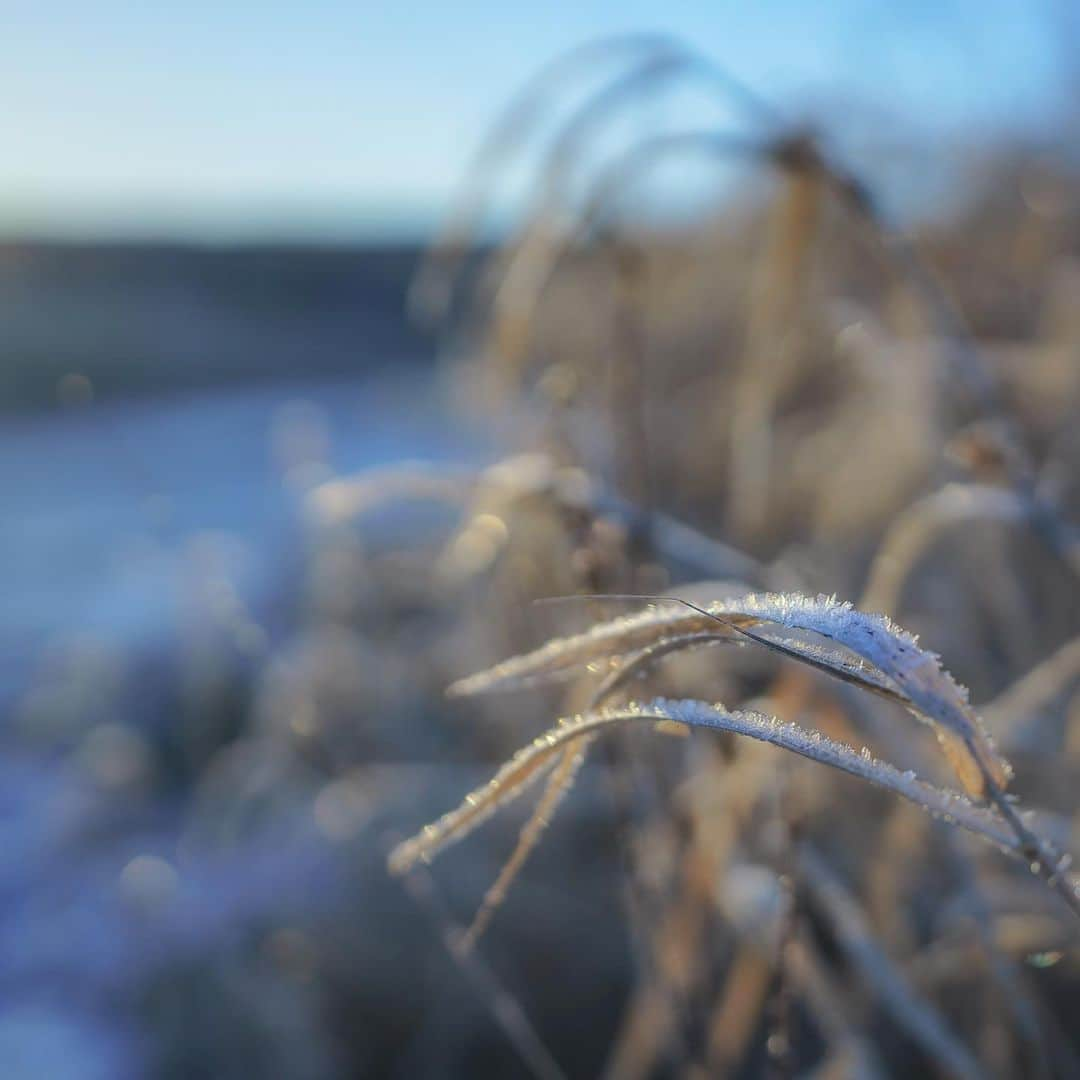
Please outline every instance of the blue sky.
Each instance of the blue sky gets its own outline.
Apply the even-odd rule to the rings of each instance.
[[[778,0],[513,4],[386,0],[139,3],[110,0],[0,0],[0,148],[0,233],[171,236],[196,239],[383,234],[424,225],[438,213],[497,106],[540,64],[586,38],[635,29],[666,31],[686,38],[794,114],[819,113],[838,127],[873,132],[866,154],[887,134],[917,135],[953,147],[957,132],[1015,130],[1048,136],[1063,95],[1065,13],[1071,0],[904,0]],[[679,121],[696,107],[674,100]]]

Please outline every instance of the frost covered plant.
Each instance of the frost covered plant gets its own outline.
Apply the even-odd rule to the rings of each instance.
[[[885,616],[864,613],[832,597],[751,593],[699,608],[684,601],[662,601],[639,613],[599,624],[583,633],[551,641],[535,651],[512,658],[449,687],[452,696],[520,688],[585,669],[609,674],[594,694],[590,710],[563,719],[508,760],[488,783],[468,794],[462,804],[392,851],[389,865],[396,874],[429,859],[545,776],[548,785],[511,859],[486,898],[469,940],[474,941],[570,784],[590,743],[604,731],[633,721],[662,722],[734,733],[772,744],[878,785],[1022,858],[1080,916],[1080,898],[1066,874],[1067,862],[1028,826],[1005,791],[1011,772],[968,701],[968,694],[933,654]],[[662,698],[615,707],[604,706],[605,700],[664,654],[721,642],[754,643],[899,704],[932,728],[962,790],[943,789],[820,733],[753,711],[733,711],[720,704]]]

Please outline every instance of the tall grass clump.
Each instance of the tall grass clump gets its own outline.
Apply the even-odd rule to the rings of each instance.
[[[546,68],[511,104],[482,148],[411,295],[417,314],[442,329],[448,382],[466,409],[508,438],[513,452],[487,469],[408,467],[328,482],[311,496],[319,529],[346,530],[385,502],[440,502],[450,520],[414,566],[413,593],[439,612],[439,631],[410,660],[449,695],[437,708],[451,758],[483,759],[488,775],[458,805],[389,848],[389,868],[434,911],[452,956],[530,1072],[554,1076],[574,1047],[538,1020],[559,992],[514,968],[531,938],[545,941],[547,969],[585,979],[594,940],[549,906],[563,896],[585,926],[600,895],[620,898],[626,937],[617,1006],[596,1031],[607,1076],[832,1075],[1066,1076],[1080,1065],[1080,1045],[1062,1011],[1077,987],[1078,888],[1070,864],[1078,735],[1078,570],[1080,329],[1060,313],[1079,298],[1080,208],[1062,201],[1074,177],[1064,160],[1038,180],[1060,194],[1004,211],[972,170],[956,222],[908,232],[824,133],[796,125],[692,47],[648,34],[589,44]],[[692,159],[717,168],[717,195],[686,224],[651,213],[658,179]],[[533,181],[509,230],[492,245],[483,226],[503,171],[529,159]],[[693,92],[718,113],[716,126],[648,126],[652,100]],[[499,812],[532,793],[535,799],[513,841]],[[1027,189],[1028,175],[1004,156],[990,179]]]

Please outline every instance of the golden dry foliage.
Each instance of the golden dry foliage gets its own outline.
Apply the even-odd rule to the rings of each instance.
[[[580,786],[608,789],[635,974],[622,1020],[610,1038],[609,1076],[752,1074],[768,1059],[781,1074],[884,1076],[931,1066],[945,1076],[1068,1075],[1080,1066],[1080,1049],[1056,1021],[1051,980],[1075,987],[1078,898],[1068,859],[1075,805],[1080,565],[1080,448],[1077,308],[1080,214],[1069,169],[1016,174],[1018,213],[975,191],[957,221],[909,238],[849,166],[685,44],[637,36],[586,46],[544,71],[507,110],[466,182],[460,203],[418,278],[415,300],[444,325],[448,367],[462,400],[486,422],[500,422],[526,453],[447,484],[428,475],[415,490],[460,506],[460,521],[433,561],[433,585],[453,619],[448,710],[466,698],[517,751],[458,806],[394,849],[389,868],[406,877],[533,787],[541,793],[471,926],[453,941],[462,963],[478,963],[476,944],[504,905],[496,930],[512,930],[516,880],[562,806],[572,831]],[[752,177],[752,185],[683,228],[651,223],[642,193],[654,168],[694,156]],[[603,136],[670,85],[695,85],[735,117],[724,128],[645,130],[615,151]],[[529,599],[601,592],[648,606],[532,648],[542,616]],[[481,244],[483,214],[502,166],[537,145],[535,185],[503,243]],[[362,482],[315,494],[321,511],[347,513],[371,495]],[[943,661],[900,623],[932,642],[985,705],[977,710]],[[567,106],[563,93],[599,74],[600,85]],[[993,736],[1017,763],[1015,779]]]

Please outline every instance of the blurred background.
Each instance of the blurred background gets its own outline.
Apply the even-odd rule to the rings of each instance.
[[[492,927],[478,969],[454,960],[441,939],[467,920],[511,848],[521,818],[497,822],[411,883],[386,876],[387,848],[452,806],[505,756],[560,715],[558,695],[446,704],[447,683],[580,622],[580,612],[530,609],[534,596],[661,589],[715,576],[863,596],[874,554],[905,507],[952,481],[1012,490],[995,470],[1012,450],[993,426],[1004,416],[1021,431],[1038,491],[1074,521],[1080,290],[1080,19],[1073,3],[955,0],[539,5],[338,2],[157,4],[0,1],[0,807],[0,1074],[8,1078],[465,1076],[560,1075],[657,1075],[761,1075],[766,1034],[753,1010],[719,1057],[694,1050],[710,1002],[726,984],[731,909],[710,932],[718,966],[658,1045],[628,1051],[623,1017],[640,979],[640,934],[623,914],[620,856],[604,779],[589,770]],[[995,521],[978,536],[942,536],[901,586],[877,582],[877,604],[923,635],[984,703],[1080,632],[1072,534],[1052,549]],[[812,186],[798,154],[817,145],[855,174],[887,227],[916,235],[936,289],[984,350],[986,371],[934,366],[943,329]],[[1079,982],[1067,964],[1043,966],[1044,1074],[1066,1074],[1079,1049],[1068,1013]],[[626,769],[657,769],[659,797],[629,814],[639,832],[682,782],[685,750],[638,751]],[[979,1042],[998,1020],[951,1017],[989,1057],[988,1075],[1018,1074],[1033,1052],[1023,1039]],[[1069,783],[1018,735],[1012,756],[1059,813],[1070,815]],[[885,944],[938,941],[925,911],[890,939],[891,909],[873,910]],[[927,1067],[924,1047],[880,1033],[888,1070]],[[829,1042],[806,1021],[794,1074],[829,1060]],[[769,665],[725,674],[725,693],[764,693]],[[685,135],[731,141],[723,155],[657,151]],[[698,530],[658,551],[654,514]],[[1071,755],[1065,697],[1044,718]],[[686,694],[716,697],[714,676],[689,673]],[[529,83],[560,55],[578,58]],[[1026,937],[1015,957],[1046,952]],[[642,147],[659,152],[638,178]]]

